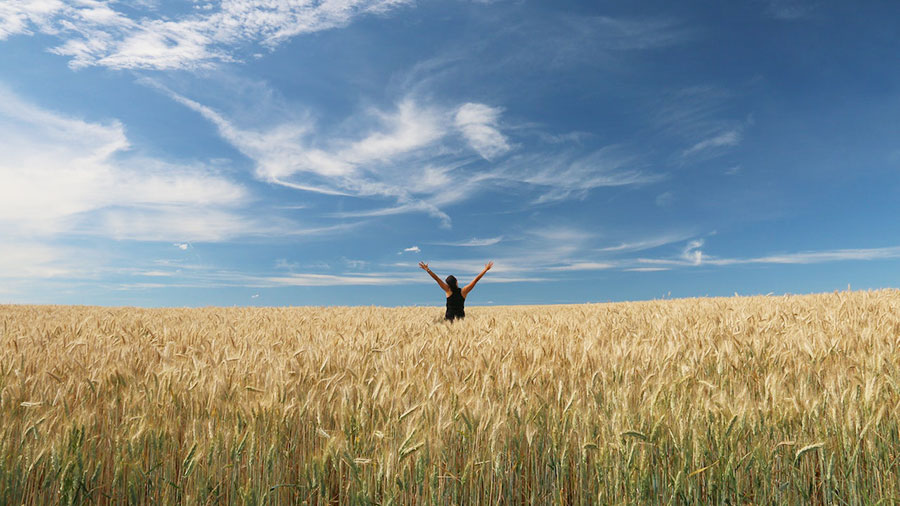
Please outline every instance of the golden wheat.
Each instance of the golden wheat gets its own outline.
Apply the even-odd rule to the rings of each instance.
[[[589,305],[470,308],[467,319],[449,325],[436,308],[261,308],[148,309],[47,306],[0,306],[0,504],[93,503],[451,503],[859,503],[900,501],[900,290],[798,296],[692,299]]]

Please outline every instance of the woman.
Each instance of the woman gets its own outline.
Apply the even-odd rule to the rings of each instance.
[[[457,279],[452,275],[448,276],[445,281],[440,279],[435,273],[431,271],[426,263],[420,261],[419,266],[429,274],[439,285],[446,292],[447,298],[445,318],[451,321],[457,318],[461,318],[465,317],[464,306],[465,299],[468,294],[475,286],[478,281],[484,276],[486,272],[492,268],[493,261],[487,263],[481,273],[467,285],[461,289],[458,286]]]

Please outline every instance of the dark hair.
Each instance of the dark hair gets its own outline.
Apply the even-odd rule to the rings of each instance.
[[[457,280],[454,275],[451,275],[447,276],[446,281],[447,285],[453,290],[459,289],[458,288],[458,284]]]

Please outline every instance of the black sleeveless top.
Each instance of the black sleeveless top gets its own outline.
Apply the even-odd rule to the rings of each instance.
[[[455,290],[451,289],[453,293],[447,297],[445,318],[448,320],[453,320],[456,318],[461,318],[465,317],[464,305],[465,299],[462,294],[461,289],[457,288]]]

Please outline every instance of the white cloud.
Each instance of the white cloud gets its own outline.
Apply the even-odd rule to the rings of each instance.
[[[503,240],[503,236],[497,236],[497,237],[481,239],[475,238],[460,242],[438,242],[432,244],[445,246],[466,247],[476,247],[491,246],[497,244]]]
[[[412,203],[398,205],[393,207],[372,209],[373,210],[337,212],[330,215],[339,218],[353,218],[376,217],[388,216],[402,214],[412,212],[424,212],[440,220],[443,227],[449,227],[450,221],[450,217],[434,205],[421,201],[417,201]]]
[[[153,81],[144,81],[166,93],[175,100],[199,113],[216,126],[220,135],[255,163],[255,174],[258,179],[298,190],[338,196],[349,196],[371,200],[389,199],[394,202],[386,207],[336,212],[329,216],[340,218],[357,218],[387,216],[413,212],[427,213],[449,228],[451,217],[441,208],[463,201],[482,191],[517,186],[540,191],[539,202],[552,202],[585,195],[592,188],[647,183],[660,180],[661,176],[628,167],[635,162],[615,147],[603,148],[587,155],[547,154],[515,157],[487,171],[472,162],[472,158],[454,145],[452,133],[459,119],[470,126],[489,121],[494,109],[477,104],[450,109],[428,104],[407,95],[388,110],[371,109],[355,115],[349,126],[345,123],[338,134],[319,130],[312,119],[286,121],[262,130],[242,127],[212,108],[178,94]],[[478,147],[483,151],[488,148],[486,144]]]
[[[703,239],[696,239],[688,242],[682,249],[677,258],[638,258],[629,260],[631,264],[662,266],[698,266],[702,264],[708,263],[709,259],[700,248],[704,245]]]
[[[260,210],[251,208],[252,200],[246,189],[209,167],[197,163],[177,164],[133,154],[123,125],[117,121],[93,122],[42,109],[0,86],[0,186],[0,278],[8,280],[25,279],[98,279],[107,273],[156,278],[177,276],[184,265],[171,272],[159,266],[126,270],[115,267],[120,253],[97,239],[159,241],[187,251],[192,241],[226,241],[240,236],[276,234],[280,236],[322,234],[348,230],[353,224],[302,228],[287,219],[261,215]],[[73,247],[70,239],[91,236],[93,246]],[[212,272],[197,283],[218,283]],[[22,295],[28,291],[24,284],[14,292]]]
[[[65,2],[54,0],[7,0],[0,5],[0,40],[15,34],[30,34],[36,31],[62,39],[62,44],[52,49],[55,53],[70,57],[71,67],[102,66],[124,69],[142,68],[159,69],[194,68],[235,60],[234,50],[249,44],[272,48],[295,36],[344,26],[360,15],[385,12],[408,2],[401,0],[332,0],[321,2],[306,0],[245,0],[193,5],[195,10],[183,13],[159,12],[152,6],[135,4],[131,7],[145,7],[138,16],[128,17],[112,1],[88,0]]]
[[[165,241],[222,242],[239,236],[254,235],[274,235],[290,229],[286,222],[278,226],[266,225],[264,221],[228,210],[205,208],[201,206],[172,206],[156,205],[152,208],[104,209],[93,214],[90,225],[83,226],[81,230],[88,233],[120,240],[155,241]]]
[[[498,275],[526,279],[531,276],[537,281],[537,274],[570,270],[596,270],[604,268],[612,268],[613,261],[606,262],[580,256],[592,240],[597,237],[597,233],[570,226],[550,227],[533,229],[511,239],[504,239],[507,243],[503,249],[492,249],[493,253],[490,257],[463,259],[432,259],[427,261],[435,271],[443,274],[466,275],[475,274],[481,271],[488,260],[494,260],[494,266],[485,279],[498,277]],[[416,266],[411,262],[399,262],[391,265],[396,268],[412,269]]]
[[[380,274],[351,274],[341,275],[319,274],[297,274],[286,276],[263,278],[258,281],[278,286],[348,286],[371,285],[388,285],[418,283],[424,282],[421,276]]]
[[[553,227],[537,228],[527,232],[543,241],[548,241],[552,243],[565,244],[579,243],[597,237],[597,233],[577,228],[565,226],[555,226]]]
[[[733,95],[728,90],[708,85],[697,85],[676,90],[660,95],[655,103],[651,104],[650,118],[656,127],[666,134],[695,140],[712,137],[725,131],[737,128],[740,124],[723,119]]]
[[[703,262],[703,253],[700,249],[705,242],[701,239],[697,239],[689,242],[682,252],[682,258],[693,265],[698,266]]]
[[[72,272],[71,268],[65,264],[66,256],[65,252],[52,246],[32,241],[12,241],[7,237],[0,240],[0,248],[2,252],[0,256],[0,279],[32,279],[49,278],[66,275]]]
[[[685,88],[662,94],[652,107],[651,120],[663,135],[676,137],[689,146],[676,154],[681,162],[712,158],[726,153],[728,149],[740,145],[743,139],[744,130],[752,125],[754,121],[751,114],[740,121],[733,118],[735,95],[728,90],[714,86],[700,85]]]
[[[607,186],[636,185],[659,181],[663,176],[648,171],[621,147],[607,147],[587,153],[581,139],[573,139],[570,146],[528,146],[531,153],[489,165],[473,157],[472,149],[479,148],[459,132],[458,124],[496,127],[501,109],[484,104],[468,103],[461,105],[436,103],[427,93],[402,95],[390,106],[353,111],[344,118],[332,118],[319,122],[310,114],[299,114],[287,103],[271,104],[272,96],[279,94],[264,84],[233,83],[237,94],[249,92],[260,96],[240,96],[275,114],[247,114],[238,107],[223,106],[211,107],[201,99],[176,93],[159,84],[154,85],[182,104],[199,113],[217,127],[220,136],[253,161],[257,179],[298,190],[336,196],[350,196],[365,201],[369,206],[351,206],[324,215],[337,218],[361,218],[387,216],[405,213],[427,213],[448,228],[451,222],[447,209],[480,193],[495,191],[523,193],[539,203],[552,203],[573,198],[585,198],[592,189]],[[482,144],[480,151],[489,156],[490,145],[505,150],[512,142],[498,132],[500,142]],[[258,121],[263,117],[272,123],[267,125]],[[321,124],[337,126],[322,129]]]
[[[496,128],[502,110],[482,104],[474,103],[466,103],[459,107],[455,115],[455,123],[473,148],[485,159],[490,160],[505,153],[511,149],[506,137]]]
[[[730,130],[699,142],[683,152],[683,156],[690,156],[705,151],[712,150],[718,148],[737,146],[741,141],[741,134],[739,130]]]
[[[346,266],[351,269],[358,270],[366,267],[369,263],[368,261],[355,259],[348,259],[344,258],[343,261]]]
[[[0,230],[13,235],[46,237],[64,233],[87,233],[139,239],[179,240],[214,239],[244,233],[253,228],[233,210],[249,201],[249,195],[243,187],[223,177],[213,170],[197,165],[177,165],[127,153],[130,147],[123,125],[116,121],[96,123],[68,117],[28,103],[6,89],[0,88],[0,205]],[[186,232],[197,232],[198,238]]]
[[[764,264],[810,264],[841,261],[861,261],[880,260],[900,258],[900,246],[894,247],[832,250],[820,251],[812,251],[789,253],[751,258],[716,258],[707,260],[706,263],[717,265],[753,264],[759,263]]]
[[[64,3],[59,0],[32,1],[28,0],[6,0],[0,4],[0,41],[12,35],[17,34],[32,34],[29,27],[36,27],[40,30],[52,30],[47,24],[50,18],[65,7]]]
[[[675,267],[680,266],[692,266],[705,265],[724,266],[754,264],[812,264],[843,261],[861,261],[884,260],[900,258],[900,246],[876,248],[843,249],[819,251],[808,251],[744,258],[725,258],[708,255],[702,252],[703,240],[698,239],[689,242],[683,249],[678,258],[637,258],[632,261],[638,264]],[[651,269],[646,267],[639,270],[646,270]]]
[[[157,271],[151,270],[140,270],[138,271],[134,271],[133,274],[138,276],[151,277],[172,277],[175,273],[156,270]]]
[[[421,249],[417,246],[413,246],[411,247],[405,248],[402,252],[406,253],[407,252],[417,253],[421,252]]]
[[[611,246],[602,248],[596,251],[605,252],[626,252],[641,251],[655,248],[690,238],[694,234],[674,233],[668,233],[659,236],[641,240],[621,243],[615,246]]]
[[[416,169],[423,175],[410,174],[407,163],[411,157],[415,160],[433,153],[421,154],[423,149],[432,145],[447,133],[445,115],[434,109],[418,105],[411,99],[400,100],[394,111],[369,110],[369,116],[374,118],[379,129],[366,133],[358,141],[318,135],[311,123],[283,123],[264,131],[258,131],[240,128],[211,108],[152,83],[180,103],[198,112],[215,125],[222,137],[256,163],[255,175],[261,180],[299,190],[332,195],[364,197],[386,197],[396,200],[398,205],[390,208],[340,213],[337,217],[361,217],[382,216],[416,211],[428,213],[449,224],[449,217],[435,206],[422,199],[439,191],[440,184],[448,181],[444,171],[429,165]]]
[[[545,203],[566,200],[575,197],[582,197],[595,188],[647,184],[657,182],[663,179],[663,175],[643,171],[635,167],[637,163],[634,157],[622,153],[621,149],[615,146],[607,146],[585,155],[563,154],[537,154],[514,156],[502,164],[490,175],[514,183],[524,183],[544,189],[540,197],[536,198],[535,203]]]
[[[354,164],[361,165],[373,162],[390,160],[397,156],[428,146],[445,134],[445,128],[441,123],[438,111],[418,105],[410,97],[398,102],[395,112],[372,111],[378,118],[385,131],[378,131],[371,133],[363,139],[354,143],[347,149],[337,154],[338,158]]]
[[[616,264],[604,262],[576,262],[574,263],[558,266],[549,267],[548,270],[553,271],[574,271],[597,270],[601,270],[610,269],[616,267]]]
[[[277,259],[274,266],[275,270],[294,270],[300,267],[300,264],[296,262],[291,262],[286,259]]]

